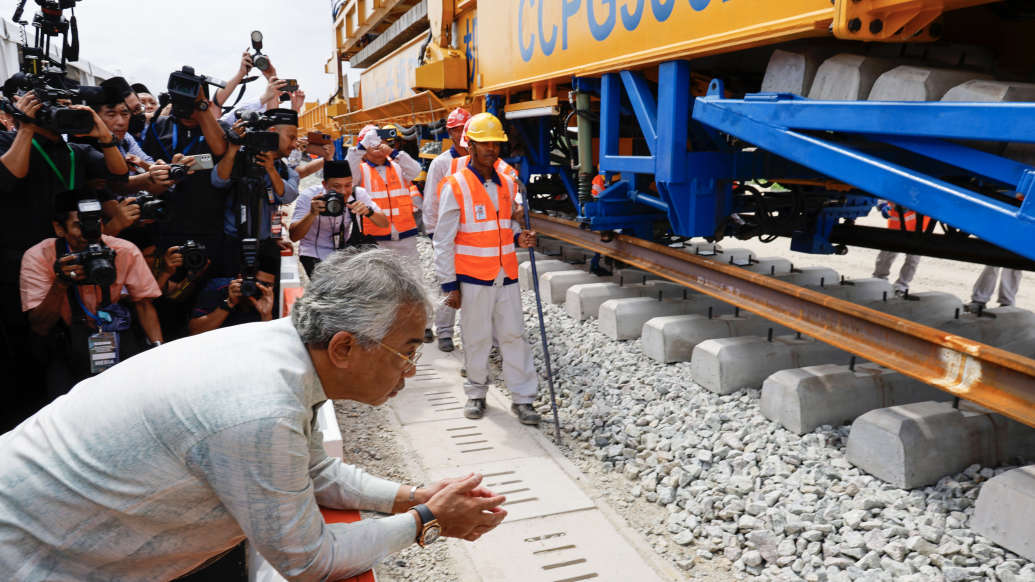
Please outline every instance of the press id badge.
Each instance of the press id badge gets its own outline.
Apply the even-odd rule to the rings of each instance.
[[[118,338],[117,333],[111,332],[100,332],[93,335],[88,338],[88,348],[90,357],[91,373],[98,374],[112,367],[118,363]]]
[[[268,201],[270,205],[275,204],[275,196],[274,191],[271,187],[267,189]]]
[[[476,220],[486,220],[487,218],[486,209],[485,205],[475,205],[475,214]]]

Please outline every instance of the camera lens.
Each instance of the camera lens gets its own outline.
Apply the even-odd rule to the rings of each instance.
[[[188,270],[195,271],[199,270],[204,267],[207,260],[207,256],[204,250],[193,248],[183,253],[183,261]]]
[[[336,197],[334,198],[329,198],[326,203],[325,210],[326,215],[334,217],[341,216],[344,211],[344,205],[341,199]]]
[[[141,218],[153,220],[160,223],[168,222],[172,216],[172,209],[168,202],[160,199],[145,203],[141,208]]]
[[[169,173],[169,179],[176,181],[182,181],[188,177],[188,170],[186,166],[182,164],[174,164],[170,166]]]
[[[254,297],[256,298],[261,297],[261,292],[258,287],[254,281],[244,280],[241,284],[241,288],[240,286],[242,296],[247,297]]]
[[[116,281],[117,275],[115,267],[107,259],[95,258],[86,267],[87,280],[88,280],[99,286],[112,286]]]
[[[260,55],[254,59],[254,66],[261,71],[265,71],[269,68],[270,64],[269,60],[265,55]]]

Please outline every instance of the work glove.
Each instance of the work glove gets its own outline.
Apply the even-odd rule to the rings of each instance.
[[[374,148],[379,145],[380,145],[381,141],[380,137],[377,135],[376,131],[369,131],[364,137],[361,143],[364,149],[369,150]]]

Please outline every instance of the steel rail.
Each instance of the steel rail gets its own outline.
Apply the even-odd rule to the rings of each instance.
[[[602,242],[600,233],[581,229],[579,223],[533,213],[531,223],[535,232],[592,250],[668,279],[886,367],[1028,425],[1035,426],[1035,361],[1009,352],[895,317],[731,265],[625,235],[615,234],[610,242]]]

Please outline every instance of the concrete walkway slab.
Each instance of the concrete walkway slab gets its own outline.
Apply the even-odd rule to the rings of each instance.
[[[1035,465],[1006,471],[983,484],[976,503],[970,526],[974,531],[1001,546],[1029,560],[1035,560],[1035,521],[1031,520],[1035,512]]]
[[[916,380],[874,364],[856,365],[854,372],[847,366],[828,364],[816,366],[778,371],[764,381],[762,389],[760,411],[768,419],[799,435],[811,432],[822,425],[839,426],[848,425],[858,417],[874,409],[927,401],[944,401],[952,399],[949,394]]]
[[[477,472],[483,475],[483,485],[497,494],[507,496],[507,501],[502,505],[508,511],[507,522],[595,508],[595,504],[550,458],[543,456],[496,461],[428,472],[432,481]]]
[[[598,511],[588,511],[512,522],[506,521],[486,536],[467,547],[483,580],[495,582],[572,582],[591,579],[653,582],[662,580]]]
[[[510,418],[506,415],[489,415],[477,420],[463,418],[404,425],[404,429],[412,442],[420,442],[424,452],[421,461],[425,469],[429,471],[524,457],[543,455],[543,451],[517,422],[509,422]]]
[[[1035,429],[968,402],[962,402],[958,410],[951,403],[923,402],[870,411],[853,422],[847,446],[846,459],[860,469],[899,488],[912,489],[935,484],[944,476],[958,474],[974,463],[991,468],[1012,460],[1019,455],[1026,458],[1035,457]]]

